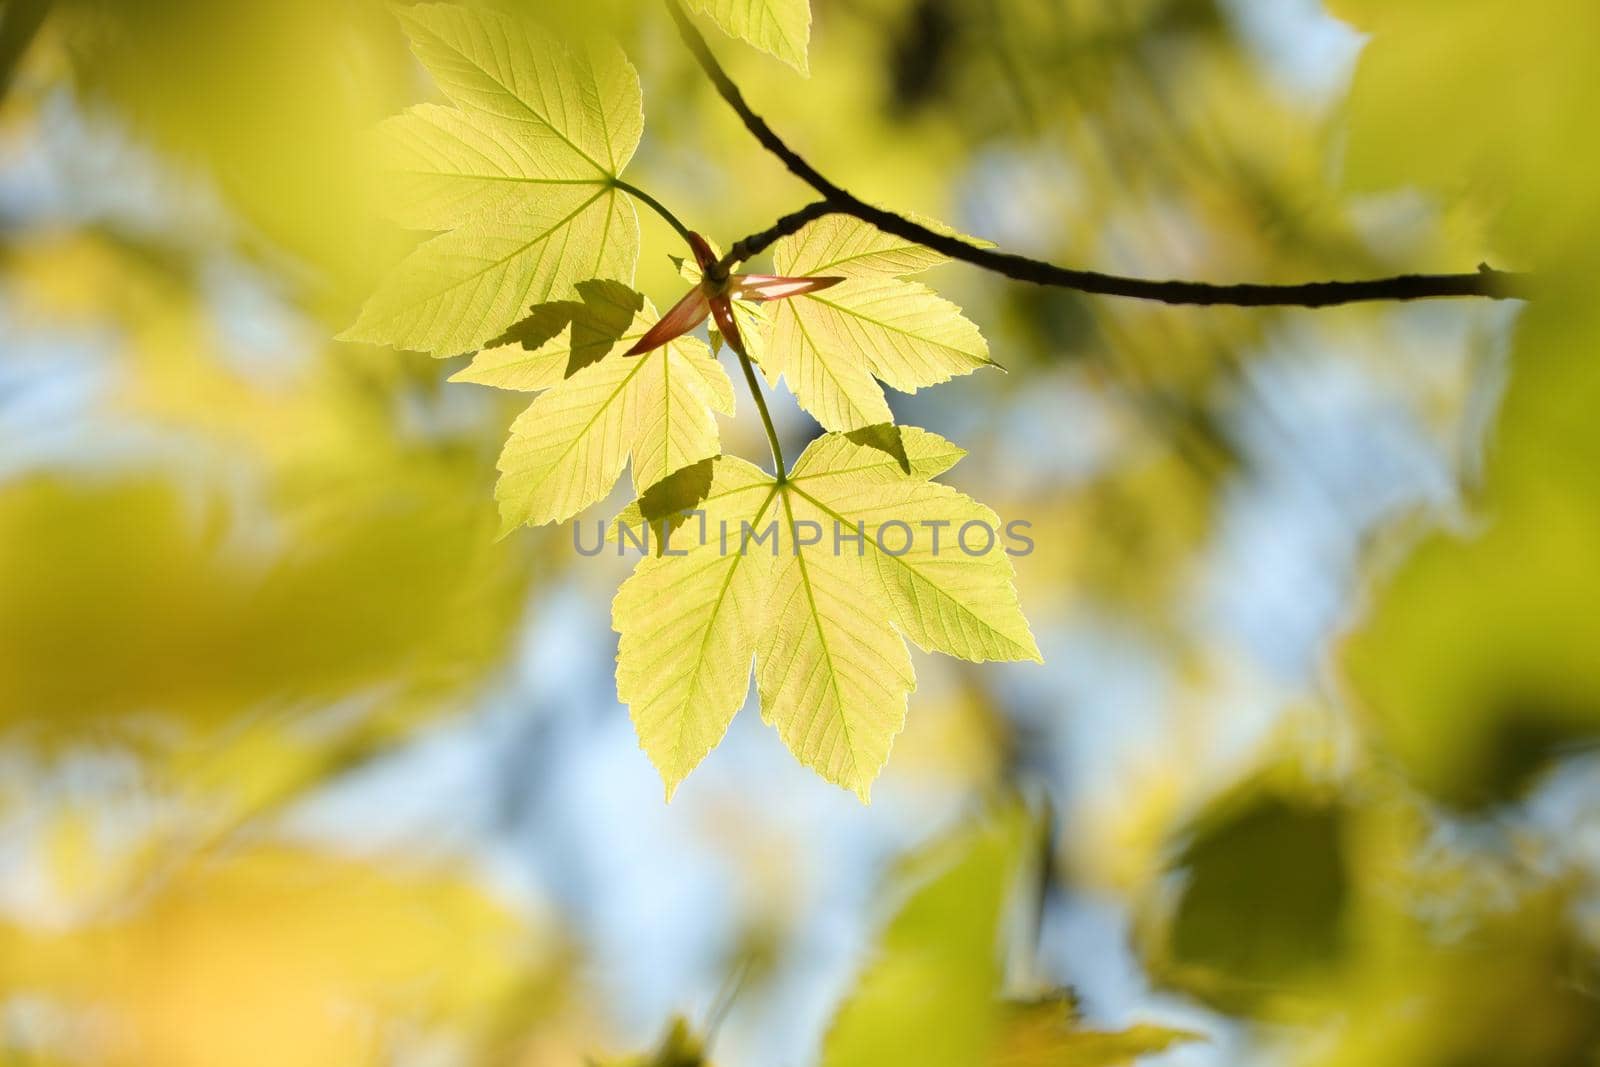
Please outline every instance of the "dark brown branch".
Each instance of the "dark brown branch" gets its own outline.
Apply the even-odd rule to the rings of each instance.
[[[778,220],[773,226],[744,238],[734,244],[716,266],[724,275],[736,265],[755,256],[779,240],[797,233],[811,222],[839,211],[831,202],[825,200],[815,202]]]
[[[730,267],[817,217],[831,213],[848,214],[885,232],[933,249],[952,258],[1022,281],[1087,293],[1185,305],[1255,307],[1289,306],[1314,308],[1361,302],[1452,298],[1529,299],[1533,288],[1531,276],[1492,270],[1485,266],[1470,274],[1410,275],[1368,280],[1319,282],[1300,284],[1224,284],[1132,278],[1066,267],[978,246],[953,235],[938,232],[896,213],[869,204],[827,178],[792,148],[748,104],[678,0],[664,0],[685,43],[718,92],[760,144],[825,199],[736,244],[723,262]]]

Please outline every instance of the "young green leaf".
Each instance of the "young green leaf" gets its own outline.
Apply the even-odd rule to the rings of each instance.
[[[662,776],[669,799],[686,775],[719,743],[748,693],[751,661],[764,613],[763,595],[773,560],[759,552],[723,551],[719,535],[691,539],[692,528],[681,535],[689,553],[645,559],[619,589],[613,603],[613,623],[620,636],[617,675],[618,697],[629,705],[641,745]],[[771,514],[775,489],[771,476],[742,460],[723,456],[715,460],[709,491],[697,506],[705,511],[708,530],[716,531],[723,520],[732,520],[736,539],[740,519],[759,527]],[[616,522],[637,526],[641,520],[624,513]]]
[[[864,557],[876,589],[892,604],[894,622],[919,647],[974,661],[1042,660],[1014,591],[1014,570],[1004,551],[996,551],[1003,527],[996,513],[949,487],[914,478],[891,478],[900,471],[891,455],[845,438],[825,436],[822,448],[807,451],[790,477],[794,493],[804,498],[831,523],[886,531],[890,523],[905,523],[909,533],[865,540]],[[916,463],[913,473],[928,468]]]
[[[718,741],[746,695],[753,652],[762,712],[801,762],[866,799],[900,729],[915,678],[902,634],[921,646],[976,660],[1039,659],[1038,651],[1018,604],[1012,571],[993,512],[930,479],[953,465],[963,452],[938,436],[916,428],[894,429],[910,473],[883,447],[877,427],[847,435],[829,434],[815,441],[783,482],[739,460],[718,458],[709,488],[687,496],[695,512],[674,528],[669,550],[642,563],[614,602],[613,622],[620,635],[617,685],[630,706],[642,746],[663,775],[669,794]],[[648,520],[659,534],[664,515],[640,501],[617,519],[637,528]],[[957,530],[965,523],[983,523],[986,532],[962,544]]]
[[[881,233],[856,218],[830,215],[775,246],[774,261],[779,274],[798,276],[844,276],[847,281],[832,288],[784,301],[774,309],[764,366],[769,375],[783,374],[800,402],[827,430],[848,431],[893,420],[878,380],[907,393],[992,364],[985,340],[957,306],[924,287],[901,278],[943,262],[943,256]]]
[[[828,780],[855,791],[865,802],[871,785],[886,763],[894,739],[903,728],[909,694],[916,686],[908,650],[892,625],[881,596],[866,587],[867,575],[861,559],[828,543],[831,531],[826,514],[786,484],[779,494],[779,535],[758,653],[757,679],[763,719],[775,726],[790,751]],[[813,547],[805,543],[813,531],[820,531],[822,540]]]
[[[577,51],[525,21],[495,12],[442,4],[422,4],[397,11],[416,53],[456,108],[423,105],[385,123],[380,132],[386,160],[395,177],[394,215],[404,226],[449,231],[420,245],[383,283],[344,338],[448,356],[478,348],[530,305],[570,295],[577,281],[597,276],[632,280],[638,250],[638,221],[633,206],[614,184],[638,145],[642,130],[642,99],[637,74],[617,48]]]
[[[652,304],[620,283],[593,282],[580,285],[585,302],[563,302],[554,313],[545,305],[507,335],[513,337],[529,328],[535,337],[546,330],[552,314],[571,317],[558,334],[530,353],[515,342],[480,352],[471,365],[451,379],[522,390],[545,390],[513,424],[498,466],[502,475],[496,491],[504,528],[567,520],[608,493],[631,456],[634,487],[640,494],[680,470],[719,454],[719,437],[712,411],[733,414],[732,384],[703,342],[684,336],[639,358],[624,358],[617,349],[643,336],[658,317]],[[618,315],[631,313],[631,323],[617,335]]]
[[[727,34],[737,37],[793,66],[802,73],[808,73],[808,50],[811,26],[810,0],[687,0],[688,6],[710,18]]]
[[[451,381],[471,382],[509,390],[534,392],[550,388],[610,353],[631,330],[637,333],[638,315],[646,307],[645,297],[621,283],[597,279],[577,283],[581,301],[556,301],[534,306],[528,315],[475,355],[470,365],[451,377]]]

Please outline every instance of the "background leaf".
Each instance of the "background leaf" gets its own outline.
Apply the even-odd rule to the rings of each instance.
[[[709,17],[724,31],[788,63],[804,74],[809,71],[808,52],[811,27],[810,0],[687,0],[689,7]]]

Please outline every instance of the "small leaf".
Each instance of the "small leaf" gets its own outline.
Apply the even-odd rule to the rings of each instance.
[[[920,273],[949,261],[947,256],[926,246],[879,230],[847,216],[829,215],[808,225],[798,234],[780,243],[784,263],[806,265],[805,274],[854,277],[903,277]],[[912,220],[929,229],[984,247],[991,247],[991,242],[964,235],[940,222],[920,215],[909,215]],[[791,273],[788,269],[780,268],[780,273]]]
[[[912,871],[922,875],[921,882],[889,922],[856,985],[843,1002],[823,1042],[822,1067],[867,1067],[912,1062],[929,1067],[967,1067],[984,1064],[999,1035],[1001,1007],[997,994],[1002,977],[1001,928],[1024,862],[1029,825],[1022,810],[1008,809],[937,843],[917,858]]]
[[[808,73],[808,52],[811,24],[810,0],[687,0],[690,7],[712,19],[723,31],[790,64],[802,73]]]
[[[1209,803],[1183,830],[1170,868],[1178,875],[1175,892],[1153,892],[1144,928],[1149,967],[1157,979],[1230,1014],[1271,1016],[1284,1005],[1310,998],[1326,988],[1354,947],[1350,929],[1353,882],[1349,810],[1333,795],[1264,773],[1245,780]]]
[[[780,274],[792,276],[843,275],[847,280],[834,287],[781,302],[774,308],[764,367],[769,376],[784,375],[800,403],[827,429],[843,432],[893,420],[877,379],[907,393],[992,364],[982,334],[954,305],[922,286],[899,277],[939,264],[945,257],[878,231],[856,219],[830,215],[776,246],[773,259]]]
[[[1120,1031],[1099,1031],[1082,1029],[1072,1004],[1058,997],[1030,1003],[1010,1004],[999,1045],[987,1061],[989,1067],[1133,1067],[1142,1057],[1154,1055],[1181,1044],[1202,1040],[1200,1033],[1145,1022]]]
[[[479,352],[468,367],[452,376],[451,380],[483,384],[516,391],[536,391],[549,388],[613,351],[635,322],[644,305],[644,297],[618,282],[591,280],[576,285],[582,301],[559,301],[536,305],[526,317],[492,342],[493,347]]]
[[[562,377],[581,347],[573,338],[594,333],[604,339],[617,305],[638,304],[631,326],[612,344],[613,348],[644,335],[657,317],[654,306],[619,285],[585,285],[586,304],[567,307],[574,319],[559,335],[531,354],[515,345],[484,351],[455,379],[522,389],[548,387],[513,424],[499,464],[502,476],[496,490],[506,531],[522,523],[540,524],[568,519],[607,494],[631,458],[635,491],[644,492],[673,473],[718,454],[719,436],[712,412],[733,413],[732,384],[702,342],[684,336],[639,358],[627,358],[615,351]]]
[[[1002,1000],[999,993],[1006,972],[1003,947],[1018,883],[1026,875],[1027,847],[1039,838],[1021,808],[1005,807],[926,850],[910,866],[923,877],[885,929],[855,988],[843,1002],[823,1043],[822,1067],[882,1067],[886,1064],[914,1063],[921,1067],[1129,1067],[1138,1059],[1200,1036],[1150,1023],[1115,1032],[1083,1030],[1070,994],[1059,992],[1029,1001]]]

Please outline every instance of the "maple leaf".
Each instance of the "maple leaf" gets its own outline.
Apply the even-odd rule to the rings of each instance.
[[[801,405],[828,430],[846,431],[893,421],[878,380],[907,393],[992,364],[984,338],[957,306],[905,277],[946,261],[939,253],[881,232],[848,216],[829,216],[777,244],[772,257],[781,275],[836,275],[846,279],[836,287],[784,301],[773,314],[762,366],[770,383],[782,374]]]
[[[713,413],[734,414],[732,383],[703,342],[680,337],[641,358],[625,358],[611,349],[642,337],[656,320],[655,308],[644,297],[618,282],[592,281],[577,285],[583,300],[541,306],[505,336],[509,342],[480,352],[453,380],[542,393],[514,423],[498,465],[502,475],[496,489],[504,531],[519,525],[564,521],[607,494],[631,458],[634,487],[641,494],[673,473],[718,454],[721,446]],[[537,342],[531,352],[518,337]]]
[[[995,514],[954,490],[930,481],[965,453],[933,433],[908,427],[898,431],[909,473],[866,432],[819,437],[782,481],[744,461],[724,456],[711,461],[708,482],[666,553],[642,560],[613,601],[613,622],[620,636],[617,675],[619,695],[630,707],[641,744],[662,775],[669,794],[720,740],[746,697],[753,656],[762,712],[801,762],[865,799],[901,728],[915,679],[905,642],[975,660],[1039,660],[1039,652],[1018,604],[1011,562],[997,539],[958,547],[957,529],[968,522],[998,530]],[[640,525],[660,515],[638,501],[617,517],[618,524]],[[904,535],[887,532],[886,523],[902,523],[917,535],[903,552]],[[935,551],[926,522],[939,523],[946,536]]]
[[[727,34],[737,37],[793,66],[803,74],[808,73],[808,50],[811,26],[810,0],[687,0],[688,6],[710,18]]]
[[[449,5],[424,4],[397,10],[415,52],[455,108],[424,104],[388,121],[379,129],[384,158],[397,179],[392,213],[397,221],[412,228],[448,231],[423,243],[389,275],[342,338],[449,356],[476,349],[530,305],[570,295],[577,281],[604,276],[631,282],[638,252],[638,220],[633,206],[616,184],[643,133],[642,97],[637,74],[618,48],[607,46],[574,50],[539,28],[504,14]]]

